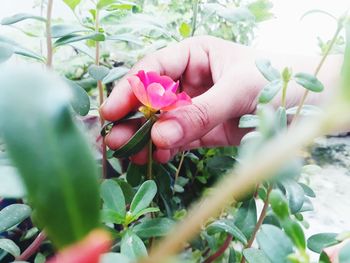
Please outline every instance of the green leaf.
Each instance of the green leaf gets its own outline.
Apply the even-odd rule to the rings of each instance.
[[[14,53],[14,51],[13,47],[5,43],[1,43],[0,41],[0,63],[2,63],[6,61],[11,58],[11,57]]]
[[[69,103],[70,97],[70,90],[59,77],[54,77],[46,72],[41,73],[31,70],[17,70],[3,70],[0,74],[1,85],[0,90],[0,112],[7,112],[0,120],[0,130],[3,136],[7,151],[22,177],[28,192],[28,197],[35,210],[35,217],[39,227],[45,227],[45,231],[58,249],[59,248],[78,241],[98,225],[99,219],[99,200],[97,174],[97,168],[92,153],[83,133],[74,122],[72,117]],[[26,131],[25,135],[20,131]]]
[[[82,116],[84,116],[88,114],[90,109],[90,100],[89,96],[85,90],[80,86],[73,81],[66,79],[65,80],[67,83],[71,90],[72,95],[71,100],[71,105],[74,111],[78,114]]]
[[[255,63],[256,63],[256,66],[264,77],[270,82],[279,79],[281,79],[281,76],[278,70],[272,67],[271,63],[269,60],[265,59],[257,59]]]
[[[319,92],[323,91],[324,87],[322,83],[314,76],[310,74],[304,73],[298,73],[294,75],[294,78],[297,83],[307,89],[314,92]]]
[[[277,111],[275,113],[275,126],[277,131],[281,131],[287,128],[287,120],[286,109],[283,107],[278,107]]]
[[[236,239],[241,242],[242,242],[243,246],[247,244],[247,239],[245,236],[237,226],[236,227],[232,220],[226,219],[220,219],[222,220],[218,220],[212,223],[207,227],[207,231],[210,235],[214,234],[218,232],[225,232],[230,234]]]
[[[190,36],[191,34],[191,26],[188,24],[184,22],[182,23],[181,24],[179,28],[179,33],[180,33],[182,37],[186,38]]]
[[[141,223],[133,227],[132,231],[138,236],[145,239],[153,237],[161,237],[166,235],[174,225],[175,223],[174,221],[168,218],[158,218],[150,219],[146,218],[146,219],[141,221]]]
[[[248,263],[271,263],[271,262],[264,252],[261,250],[254,248],[248,248],[243,250],[243,254]]]
[[[350,242],[348,242],[348,243],[344,245],[345,246],[341,248],[339,254],[339,263],[350,263]]]
[[[22,204],[13,204],[3,208],[0,212],[0,233],[4,232],[20,223],[30,216],[31,214],[31,209],[28,205]]]
[[[142,178],[147,172],[147,166],[145,165],[137,165],[131,162],[130,162],[126,175],[126,179],[129,184],[134,187],[138,186],[142,182]]]
[[[62,37],[58,39],[54,42],[54,47],[58,47],[64,45],[80,41],[85,40],[104,41],[105,39],[105,35],[101,33],[91,33],[93,34],[81,35],[73,34]]]
[[[257,222],[257,213],[255,200],[252,198],[251,200],[243,202],[243,203],[236,213],[234,222],[237,227],[243,232],[248,240],[251,236],[254,230],[255,226]]]
[[[129,72],[130,69],[126,67],[118,67],[110,70],[106,76],[102,79],[102,83],[105,84],[107,84],[119,79],[125,75],[125,74]]]
[[[315,192],[307,185],[303,183],[299,183],[299,184],[303,189],[306,196],[307,194],[307,196],[315,198],[316,196]]]
[[[115,0],[99,0],[97,4],[97,8],[100,9],[106,8],[108,6],[114,3],[115,2],[117,1]]]
[[[215,14],[231,23],[246,22],[254,22],[255,18],[248,8],[245,7],[227,8],[219,4],[213,3],[207,3],[209,4],[204,4],[203,7],[204,8],[206,12],[210,11],[210,14]]]
[[[268,258],[270,259],[271,263],[278,263],[287,262],[287,256],[291,253],[293,253],[293,245],[291,241],[282,230],[275,226],[271,225],[262,225],[260,230],[257,235],[257,241],[261,250],[265,253]]]
[[[244,115],[240,118],[238,127],[241,128],[255,128],[259,125],[260,119],[259,121],[259,116],[250,114],[245,114],[247,115]]]
[[[312,251],[317,253],[321,253],[324,248],[334,245],[339,243],[339,242],[336,238],[338,234],[334,233],[321,233],[313,235],[307,240],[307,247]]]
[[[146,121],[132,137],[122,146],[118,149],[114,151],[113,156],[117,158],[128,157],[135,154],[136,153],[143,149],[150,140],[150,137],[151,129],[156,120],[154,118],[150,118],[150,119]]]
[[[76,7],[81,1],[82,0],[62,0],[71,8],[74,12],[74,10]]]
[[[276,189],[275,189],[271,191],[269,198],[269,202],[271,205],[272,209],[277,216],[282,219],[287,218],[289,215],[289,211],[288,202],[285,197],[280,190]]]
[[[135,234],[130,231],[127,231],[122,238],[121,243],[121,254],[122,254],[128,257],[129,259],[134,260],[147,256],[147,251],[145,246],[141,239]]]
[[[119,253],[110,252],[101,255],[100,263],[131,263],[131,260],[127,257]]]
[[[33,15],[31,14],[23,13],[19,13],[14,15],[13,15],[9,17],[6,17],[1,20],[1,24],[4,25],[9,25],[14,24],[21,21],[28,19],[32,19],[44,22],[46,22],[46,19],[42,17]]]
[[[289,205],[291,213],[294,214],[300,211],[302,207],[305,200],[303,188],[296,182],[292,179],[287,179],[282,182],[282,184],[287,193],[287,198],[289,202]]]
[[[101,185],[101,196],[103,200],[106,207],[115,211],[122,217],[124,218],[126,213],[125,203],[125,199],[121,188],[118,183],[111,179],[109,179],[104,181]]]
[[[59,38],[76,33],[87,32],[92,32],[92,30],[86,28],[78,25],[73,25],[59,24],[57,25],[53,25],[51,28],[52,39],[53,38]]]
[[[137,37],[133,34],[128,34],[127,33],[123,34],[113,35],[107,36],[107,40],[120,41],[130,43],[141,46],[145,44],[144,43],[139,37]]]
[[[264,86],[259,95],[258,99],[259,103],[269,103],[277,94],[281,89],[283,84],[282,80],[278,79],[272,81],[265,86]]]
[[[312,105],[303,105],[302,110],[301,108],[300,114],[304,116],[312,116],[319,115],[323,112],[322,111],[319,107]],[[294,106],[296,107],[288,108],[286,111],[287,115],[295,115],[298,108],[298,106]]]
[[[138,190],[135,195],[131,203],[130,207],[130,211],[133,216],[134,216],[144,209],[148,207],[157,193],[157,186],[155,182],[151,180],[148,180],[143,183]]]
[[[0,196],[3,198],[23,198],[26,194],[26,190],[16,168],[12,166],[6,165],[0,165]]]
[[[3,36],[0,36],[0,44],[6,44],[10,45],[14,49],[14,53],[19,55],[31,58],[38,60],[42,62],[46,60],[41,56],[21,46],[17,43],[14,41]]]
[[[299,224],[299,223],[296,222],[288,218],[287,218],[282,221],[282,226],[286,233],[290,238],[292,240],[296,247],[302,250],[305,250],[306,246],[305,236],[303,230]]]
[[[272,2],[268,0],[258,0],[252,2],[247,6],[250,11],[255,17],[256,22],[260,22],[266,20],[267,20],[273,17],[273,12],[272,14],[271,10],[273,6]]]
[[[107,76],[110,71],[107,67],[103,66],[91,65],[88,70],[89,75],[96,80],[101,80],[105,78]]]
[[[101,221],[105,223],[122,224],[125,222],[125,217],[120,215],[117,211],[110,209],[106,208],[101,210]]]
[[[20,249],[12,240],[8,239],[6,239],[2,238],[1,240],[0,238],[0,249],[4,250],[5,251],[15,257],[18,257],[20,254]]]

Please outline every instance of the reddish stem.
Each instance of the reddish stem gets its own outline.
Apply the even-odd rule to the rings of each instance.
[[[39,234],[35,239],[20,256],[17,257],[16,260],[21,261],[25,261],[29,259],[32,255],[38,251],[42,243],[46,238],[46,234],[43,231],[39,233]]]
[[[213,262],[224,253],[229,246],[233,238],[232,235],[228,235],[226,239],[220,248],[212,255],[207,258],[203,263],[209,263]]]

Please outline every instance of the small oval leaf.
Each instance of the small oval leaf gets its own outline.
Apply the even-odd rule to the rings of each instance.
[[[71,25],[60,24],[56,25],[53,25],[51,29],[52,38],[60,38],[75,33],[88,32],[92,32],[91,30],[81,26],[77,25]]]
[[[71,100],[70,102],[73,109],[76,113],[82,116],[84,116],[88,114],[90,109],[90,100],[89,96],[85,90],[80,86],[73,81],[66,79],[68,86],[71,90],[72,94]]]
[[[23,204],[13,204],[6,207],[0,211],[0,233],[5,231],[18,224],[30,216],[31,212],[31,208],[27,205]]]
[[[271,263],[271,262],[263,251],[255,248],[249,248],[243,250],[243,254],[248,263]]]
[[[241,117],[239,121],[239,128],[255,128],[259,126],[259,116],[250,114],[246,114]]]
[[[257,59],[255,63],[256,63],[256,66],[264,77],[269,81],[273,81],[281,78],[281,76],[278,70],[272,67],[271,63],[269,60],[265,59]]]
[[[339,243],[339,242],[336,238],[338,234],[336,233],[321,233],[313,235],[307,240],[307,247],[312,251],[317,253],[321,253],[324,248],[334,245]]]
[[[111,179],[109,179],[104,181],[101,185],[101,196],[104,202],[104,205],[109,209],[111,209],[117,212],[121,217],[125,217],[126,210],[125,205],[125,200],[124,195],[121,188],[118,183]]]
[[[133,227],[132,231],[138,235],[139,237],[144,238],[158,237],[165,236],[170,230],[175,223],[174,221],[168,218],[159,218],[149,219],[147,218],[140,223]]]
[[[118,149],[113,153],[113,156],[117,158],[126,157],[128,157],[138,152],[143,149],[150,140],[151,129],[156,120],[152,118],[146,121],[141,127],[124,145]]]
[[[271,101],[281,89],[283,84],[281,80],[280,79],[276,79],[266,85],[261,91],[258,98],[259,103],[267,103]]]
[[[14,24],[21,21],[28,19],[33,19],[39,21],[45,22],[46,20],[45,18],[38,16],[33,15],[31,14],[23,13],[20,13],[13,15],[9,17],[6,17],[1,20],[1,24],[4,25],[9,25]]]
[[[207,227],[207,230],[208,234],[213,234],[219,232],[225,232],[230,234],[235,238],[241,242],[245,245],[247,244],[247,240],[245,236],[238,227],[234,225],[233,221],[228,219],[222,219],[214,222]]]
[[[3,43],[0,42],[0,63],[2,63],[6,61],[11,58],[11,57],[14,53],[14,48],[10,45]]]
[[[297,83],[307,89],[314,92],[319,92],[323,91],[324,87],[322,83],[314,76],[310,74],[304,73],[298,73],[294,75],[294,78]]]
[[[15,257],[18,257],[20,254],[20,249],[12,240],[8,239],[0,239],[0,249],[4,250],[5,251]]]
[[[144,244],[140,238],[135,234],[130,231],[127,231],[122,238],[121,243],[121,254],[126,255],[129,259],[134,260],[135,260],[139,258],[147,256],[147,250]]]
[[[121,78],[122,77],[128,72],[129,72],[130,69],[126,67],[117,67],[112,69],[111,69],[106,76],[102,79],[102,83],[105,84],[110,83]]]
[[[133,216],[134,216],[144,209],[148,207],[157,193],[157,187],[156,183],[152,180],[148,180],[143,183],[138,190],[133,199],[130,206],[130,211]]]
[[[88,70],[89,75],[96,80],[102,80],[108,75],[110,71],[107,67],[103,66],[91,65]]]

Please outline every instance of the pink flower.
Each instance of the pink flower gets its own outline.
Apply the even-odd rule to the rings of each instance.
[[[164,75],[162,76],[155,72],[145,72],[142,70],[135,75],[128,78],[130,84],[133,92],[137,98],[149,111],[153,112],[157,112],[158,110],[167,111],[174,109],[178,107],[191,104],[191,98],[184,92],[177,94],[176,93],[179,85],[179,81],[175,82],[169,77]]]
[[[65,248],[47,262],[48,263],[100,263],[100,257],[103,253],[107,253],[109,251],[112,242],[109,234],[103,230],[98,229],[91,232],[82,240],[76,243]]]

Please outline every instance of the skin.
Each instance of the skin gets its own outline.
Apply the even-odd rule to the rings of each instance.
[[[261,89],[267,82],[255,66],[255,60],[259,58],[268,58],[274,67],[281,70],[286,66],[291,67],[295,73],[302,71],[312,74],[320,60],[320,57],[310,57],[262,52],[221,39],[207,36],[190,38],[162,49],[147,56],[137,63],[131,70],[114,88],[110,96],[101,107],[100,111],[104,120],[115,121],[122,118],[130,112],[135,110],[140,104],[133,94],[127,80],[128,76],[135,74],[140,70],[155,71],[163,75],[167,75],[176,80],[180,80],[182,90],[186,92],[193,98],[193,104],[162,114],[160,118],[152,128],[151,135],[156,148],[154,152],[154,159],[163,163],[169,161],[178,151],[202,147],[238,145],[242,137],[248,130],[238,128],[239,118],[245,114],[254,113],[257,105],[257,97]],[[306,103],[321,103],[334,91],[341,66],[341,58],[337,56],[332,56],[327,59],[318,76],[325,86],[325,91],[319,94],[311,93]],[[112,149],[116,149],[123,145],[135,132],[141,124],[135,120],[116,125],[105,139],[106,144]],[[288,87],[287,98],[287,107],[297,105],[305,89],[293,84]],[[143,164],[147,162],[147,150],[145,149],[130,158],[136,164]],[[281,99],[280,93],[273,102],[274,106],[279,106]]]

